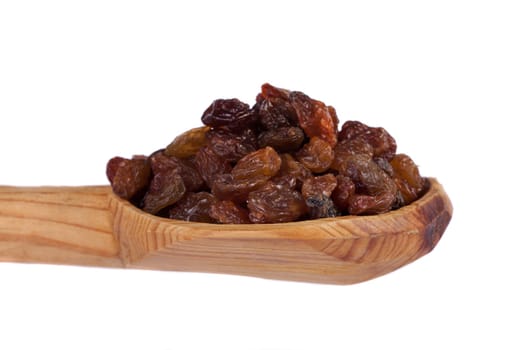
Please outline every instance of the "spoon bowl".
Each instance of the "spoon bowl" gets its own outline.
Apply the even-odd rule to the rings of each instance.
[[[430,252],[438,243],[452,216],[452,205],[443,188],[436,179],[430,178],[428,190],[421,198],[407,206],[384,214],[365,216],[346,216],[279,224],[254,224],[232,225],[198,223],[160,218],[146,213],[113,194],[109,186],[66,187],[31,187],[27,188],[0,186],[0,261],[45,263],[161,270],[234,274],[284,280],[337,284],[349,284],[361,282],[386,274],[407,264]]]

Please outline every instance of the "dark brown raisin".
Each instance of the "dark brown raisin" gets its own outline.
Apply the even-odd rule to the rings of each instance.
[[[315,173],[320,173],[325,172],[329,168],[332,163],[334,159],[334,151],[328,143],[322,139],[315,136],[310,139],[310,141],[306,144],[297,152],[296,157],[304,166],[310,170]]]
[[[264,178],[268,179],[276,174],[279,170],[281,163],[281,159],[275,150],[270,147],[265,147],[249,154],[239,160],[231,172],[233,179],[237,181],[244,180],[248,180],[256,178]]]
[[[176,219],[190,221],[212,223],[216,223],[216,220],[210,216],[210,208],[216,201],[215,197],[208,192],[188,192],[169,209],[169,217],[172,219]]]
[[[396,154],[390,163],[394,172],[394,180],[399,191],[403,199],[403,205],[409,204],[420,197],[426,186],[426,181],[420,174],[417,166],[410,157],[404,154]]]
[[[206,109],[201,118],[203,124],[213,127],[225,126],[233,130],[239,130],[250,127],[257,121],[257,115],[250,108],[248,104],[242,102],[235,98],[233,99],[217,99]]]
[[[231,170],[231,166],[229,162],[223,158],[214,153],[211,147],[205,146],[198,151],[195,157],[195,164],[198,171],[204,181],[209,188],[211,188],[213,184],[215,177],[222,174],[229,173]]]
[[[306,179],[313,176],[312,172],[308,169],[301,163],[295,160],[290,154],[286,153],[280,155],[281,159],[281,166],[276,176],[271,180],[274,182],[280,184],[287,184],[291,188],[300,188]]]
[[[185,193],[186,189],[182,178],[176,169],[172,169],[172,170],[155,175],[146,194],[143,199],[142,209],[148,213],[155,214],[178,201]]]
[[[281,127],[279,128],[273,129],[261,132],[258,137],[258,143],[260,148],[264,147],[269,146],[273,148],[278,152],[292,152],[298,150],[302,146],[304,139],[304,133],[300,128],[296,127]]]
[[[227,201],[218,201],[213,204],[210,209],[210,216],[214,218],[218,222],[224,224],[247,224],[251,223],[249,217],[248,210],[242,207],[231,201],[225,200]]]
[[[226,128],[214,128],[208,132],[207,136],[208,140],[208,145],[213,151],[217,155],[229,162],[236,162],[246,155],[257,150],[257,137],[252,129],[246,129],[241,132],[235,133]]]
[[[277,185],[270,181],[261,188],[250,193],[248,197],[249,220],[254,223],[276,223],[294,221],[300,218],[307,213],[306,205],[304,199],[298,191],[292,190],[285,186]]]
[[[336,177],[332,174],[324,174],[326,175],[311,177],[306,179],[302,186],[301,193],[305,200],[310,218],[313,219],[329,217],[334,217],[338,215],[338,211],[331,198],[331,194],[337,185]]]
[[[161,151],[158,151],[151,155],[150,158],[151,167],[154,175],[175,169],[183,179],[187,191],[191,191],[192,192],[197,191],[203,188],[204,182],[191,158],[180,159],[172,156],[168,156]]]
[[[298,117],[299,124],[307,136],[311,138],[316,136],[328,143],[331,147],[335,147],[337,140],[337,126],[335,123],[337,119],[333,117],[328,107],[322,102],[312,99],[303,93],[295,91],[290,93],[290,100],[292,105],[295,109]]]
[[[149,163],[146,158],[127,159],[120,157],[115,157],[108,162],[106,172],[112,186],[113,192],[120,197],[129,200],[139,194],[148,186],[151,174]]]
[[[370,127],[358,121],[346,121],[343,125],[338,137],[340,141],[345,140],[350,140],[359,138],[362,139],[372,146],[373,150],[373,156],[376,158],[382,157],[390,161],[396,153],[397,145],[394,138],[383,128],[379,127]]]
[[[186,158],[195,155],[200,148],[205,145],[206,141],[206,133],[210,128],[206,126],[200,127],[191,129],[183,133],[175,138],[165,149],[164,153],[169,156],[173,156],[179,158]]]

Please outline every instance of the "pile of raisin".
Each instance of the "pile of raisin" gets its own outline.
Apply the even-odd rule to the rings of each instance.
[[[335,109],[298,91],[291,91],[264,84],[252,107],[236,99],[217,99],[204,112],[201,119],[204,125],[185,132],[177,137],[167,147],[148,156],[135,156],[131,159],[114,157],[107,163],[107,175],[115,194],[129,201],[146,212],[160,216],[180,220],[228,224],[263,223],[278,223],[348,215],[363,215],[380,214],[406,205],[421,197],[427,186],[427,180],[419,175],[418,168],[408,155],[396,153],[396,141],[386,130],[380,127],[370,127],[358,121],[347,121],[338,129],[339,120]]]

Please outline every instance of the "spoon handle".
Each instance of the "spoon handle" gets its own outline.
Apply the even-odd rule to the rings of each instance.
[[[62,187],[20,187],[0,186],[0,261],[9,262],[21,262],[44,263],[91,266],[123,267],[119,255],[119,245],[113,234],[113,226],[109,208],[109,194],[111,190],[108,186]]]

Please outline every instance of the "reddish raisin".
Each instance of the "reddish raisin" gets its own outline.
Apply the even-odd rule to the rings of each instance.
[[[310,170],[315,173],[320,173],[324,172],[329,168],[332,163],[334,159],[334,151],[327,142],[322,139],[318,137],[314,136],[310,140],[302,149],[298,151],[296,157],[304,166]]]
[[[161,150],[151,155],[150,158],[151,167],[154,175],[175,169],[183,179],[187,191],[196,191],[202,188],[204,184],[204,182],[191,158],[179,159],[180,158],[165,155]]]
[[[397,145],[394,138],[383,128],[379,127],[370,127],[358,121],[346,121],[343,125],[338,137],[340,141],[350,139],[348,140],[357,139],[362,139],[372,146],[373,150],[373,156],[377,158],[381,157],[390,161],[396,153]]]
[[[298,150],[302,146],[304,139],[304,133],[300,128],[296,127],[281,127],[261,132],[258,137],[258,143],[260,148],[264,147],[269,146],[273,148],[278,152],[290,152]]]
[[[311,138],[316,136],[326,141],[333,148],[337,142],[337,126],[335,123],[338,119],[333,117],[333,111],[331,114],[329,108],[324,103],[310,98],[306,95],[300,92],[295,91],[290,93],[290,100],[292,105],[295,109],[298,117],[299,124],[307,136]]]
[[[307,178],[302,186],[301,192],[307,205],[310,218],[314,219],[328,217],[333,217],[339,214],[331,198],[332,191],[336,188],[337,184],[336,177],[332,174],[325,174],[325,175]]]
[[[175,168],[169,171],[155,175],[145,196],[144,197],[142,205],[143,210],[151,214],[155,214],[178,201],[184,194],[186,190],[183,179]]]
[[[206,133],[210,128],[206,126],[200,127],[191,129],[183,133],[175,138],[166,148],[164,152],[166,155],[181,158],[186,158],[195,155],[200,148],[205,145],[206,141]]]
[[[119,157],[115,157],[108,162],[106,172],[112,186],[113,192],[122,198],[130,200],[145,189],[149,183],[151,172],[148,161],[144,158],[127,159]]]
[[[269,181],[261,188],[250,193],[248,199],[247,205],[248,205],[250,221],[254,223],[276,223],[294,221],[302,217],[307,212],[306,205],[303,198],[299,192]]]
[[[344,168],[346,165],[347,158],[353,155],[357,154],[361,154],[367,157],[371,158],[373,155],[373,149],[368,143],[361,139],[351,139],[338,142],[334,150],[334,159],[330,167],[330,168],[338,171],[339,172],[345,172]]]
[[[198,171],[202,178],[209,188],[211,188],[213,184],[215,177],[221,174],[229,173],[231,170],[231,165],[223,158],[214,153],[211,147],[205,146],[198,151],[195,157],[195,164]]]
[[[238,180],[234,180],[231,174],[222,174],[215,177],[211,190],[214,196],[221,200],[230,200],[239,203],[245,202],[247,199],[250,192],[255,190],[264,185],[268,179],[267,177],[257,177]]]
[[[249,217],[248,210],[238,205],[231,201],[226,200],[224,201],[218,201],[213,204],[210,209],[210,216],[214,218],[218,222],[224,224],[247,224],[251,223]]]
[[[360,154],[352,155],[347,158],[343,174],[351,178],[355,185],[357,195],[351,198],[349,209],[349,214],[375,214],[385,212],[391,209],[396,197],[397,188],[394,182],[370,157]]]
[[[215,197],[208,192],[188,192],[178,202],[169,209],[169,217],[172,219],[176,219],[188,221],[214,223],[217,221],[210,216],[210,208],[216,201]]]
[[[335,188],[332,193],[332,199],[334,203],[338,209],[341,213],[346,213],[350,204],[350,199],[354,196],[355,192],[355,186],[353,182],[349,177],[342,175],[337,175],[336,178],[337,182],[337,186]]]

